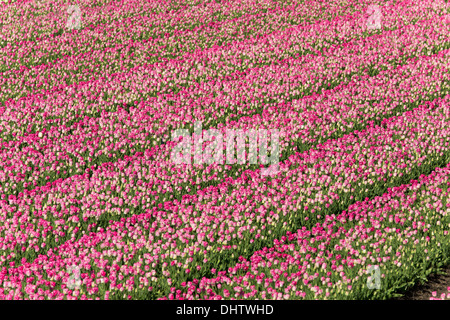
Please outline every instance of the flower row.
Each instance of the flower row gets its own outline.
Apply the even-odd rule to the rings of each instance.
[[[69,58],[66,62],[57,63],[51,67],[40,66],[28,70],[4,72],[0,79],[0,83],[8,88],[1,96],[0,100],[17,99],[29,95],[25,100],[40,99],[34,94],[54,92],[53,96],[60,97],[61,91],[67,95],[72,90],[83,91],[88,87],[94,97],[100,97],[102,105],[106,102],[113,103],[112,99],[127,102],[149,98],[158,94],[174,93],[177,97],[180,93],[196,86],[209,87],[213,79],[218,83],[228,78],[240,81],[252,90],[256,90],[255,86],[261,86],[254,80],[266,83],[275,73],[289,76],[282,84],[287,89],[301,88],[300,95],[314,92],[351,79],[353,75],[371,69],[378,64],[379,68],[389,67],[389,63],[395,65],[409,56],[420,52],[427,54],[437,51],[448,45],[439,19],[434,18],[388,32],[380,36],[373,36],[335,47],[330,48],[325,54],[318,56],[313,54],[276,61],[272,59],[270,51],[258,55],[258,59],[267,58],[254,66],[257,58],[239,61],[238,57],[247,55],[256,48],[252,47],[227,53],[221,50],[208,57],[209,61],[205,60],[206,55],[190,55],[179,61],[170,60],[163,63],[134,67],[128,72],[115,73],[134,61],[142,64],[146,58],[144,51],[134,51],[130,48],[123,50],[113,49],[102,52],[105,55],[84,57],[81,61],[90,61],[85,64],[77,62],[80,57]],[[131,53],[139,58],[117,59]],[[427,41],[420,41],[420,37],[427,37]],[[392,57],[382,53],[393,52]],[[101,63],[107,59],[110,63]],[[279,81],[273,84],[281,85]],[[92,81],[96,76],[98,80]],[[8,104],[12,107],[10,100]]]
[[[183,215],[174,216],[159,210],[122,219],[81,237],[78,241],[69,241],[57,247],[47,249],[45,241],[39,244],[47,253],[34,258],[22,257],[20,265],[11,262],[2,270],[0,278],[2,299],[51,299],[136,298],[153,298],[161,294],[162,287],[153,285],[158,281],[171,288],[165,299],[346,299],[389,298],[393,292],[405,288],[404,283],[411,285],[416,279],[428,276],[432,271],[441,266],[436,259],[441,258],[449,248],[448,233],[450,227],[448,194],[450,165],[442,169],[438,168],[428,176],[423,175],[409,184],[392,188],[380,196],[353,204],[345,211],[325,216],[321,223],[282,235],[269,246],[255,252],[246,254],[249,258],[239,257],[239,262],[227,268],[211,268],[211,273],[217,276],[199,278],[181,283],[177,281],[182,275],[168,271],[171,265],[179,265],[176,258],[189,264],[196,252],[207,251],[198,246],[189,251],[169,239],[178,232],[172,228],[183,219]],[[67,283],[72,275],[67,269],[71,264],[81,268],[81,287],[69,289]],[[155,218],[164,222],[164,228],[155,230]],[[197,268],[185,270],[190,273],[201,270],[202,262],[197,262]],[[153,238],[160,234],[162,239]],[[166,249],[175,253],[167,254]],[[199,238],[204,234],[197,232]]]
[[[47,186],[6,198],[2,204],[5,219],[3,256],[6,262],[19,261],[24,257],[36,255],[49,244],[54,247],[61,241],[76,241],[87,232],[114,224],[114,220],[140,213],[152,214],[151,227],[145,235],[149,241],[143,252],[153,252],[152,265],[156,278],[151,286],[167,292],[166,278],[178,283],[206,274],[212,269],[224,269],[239,257],[269,245],[278,237],[301,226],[312,227],[326,215],[340,211],[356,201],[382,194],[386,187],[397,185],[436,167],[450,157],[448,121],[450,116],[448,96],[447,100],[435,101],[440,106],[435,109],[418,108],[399,117],[383,121],[382,126],[372,126],[364,130],[324,143],[319,150],[312,150],[292,156],[280,166],[281,170],[275,177],[266,179],[249,170],[236,179],[226,178],[223,183],[200,190],[194,195],[182,194],[175,198],[172,191],[178,188],[180,182],[189,183],[188,167],[159,168],[155,168],[149,154],[105,165],[88,174],[57,181]],[[248,244],[244,247],[239,245],[244,241]],[[209,180],[204,176],[197,179]],[[158,175],[166,178],[160,180]]]
[[[50,39],[62,29],[66,28],[66,23],[71,15],[67,12],[69,5],[63,1],[53,1],[49,2],[21,5],[16,12],[9,12],[9,17],[3,24],[2,37],[10,46],[16,46],[23,41],[31,41],[35,42],[37,37],[41,41],[45,39]],[[198,11],[199,1],[184,1],[184,3],[168,1],[157,1],[147,2],[140,0],[127,1],[127,3],[114,1],[77,1],[71,5],[77,5],[80,10],[82,21],[82,27],[93,25],[97,26],[108,25],[116,21],[126,22],[124,20],[145,14],[151,17],[158,15],[165,15],[165,18],[170,17],[166,15],[169,11],[179,15],[193,10],[194,14]],[[202,4],[212,6],[217,10],[217,5],[215,1],[210,1]],[[15,15],[17,20],[12,20]],[[70,30],[63,30],[70,33]]]
[[[169,138],[170,129],[186,127],[190,122],[207,120],[206,126],[216,128],[226,137],[226,129],[281,129],[281,152],[285,153],[291,147],[300,152],[309,149],[311,144],[323,142],[332,137],[339,137],[350,130],[363,129],[367,123],[400,114],[417,106],[417,100],[429,96],[429,100],[448,94],[449,82],[446,65],[448,51],[429,57],[423,57],[400,68],[384,71],[377,75],[330,90],[327,94],[308,97],[290,103],[280,102],[274,106],[257,102],[254,96],[249,107],[229,113],[230,99],[223,95],[210,99],[211,107],[205,108],[200,102],[191,114],[183,113],[186,107],[179,99],[172,107],[166,105],[163,110],[154,109],[152,104],[143,103],[128,113],[124,110],[114,113],[103,112],[94,118],[78,115],[67,117],[70,106],[59,103],[62,113],[58,118],[45,121],[25,105],[12,114],[11,109],[3,108],[1,117],[5,120],[0,128],[2,136],[9,139],[3,143],[4,148],[0,153],[0,159],[3,168],[0,172],[1,193],[16,193],[26,189],[30,190],[36,186],[75,174],[82,174],[86,168],[139,152],[143,152],[162,142],[159,137]],[[173,162],[170,156],[175,142],[168,144],[154,161]],[[216,170],[224,170],[223,166],[215,164],[212,171],[215,176],[212,181],[220,182],[225,177]],[[72,124],[62,122],[58,119],[72,120]],[[267,110],[260,114],[256,113],[259,108]],[[195,173],[202,176],[205,171],[199,170]],[[173,112],[171,119],[165,116],[169,112]],[[224,123],[215,122],[224,116]],[[239,168],[241,172],[250,167],[244,166]],[[242,85],[240,95],[247,89]],[[206,90],[197,96],[206,96]],[[270,85],[266,91],[274,91]],[[423,87],[425,81],[431,86]],[[78,105],[79,111],[85,105]],[[191,106],[193,101],[186,100]],[[235,122],[232,116],[238,116]],[[31,133],[37,129],[39,133]],[[28,131],[26,136],[20,136]]]
[[[322,222],[311,228],[303,228],[275,240],[273,246],[256,251],[247,258],[241,257],[239,263],[222,270],[211,270],[215,275],[208,278],[200,278],[172,287],[171,292],[165,299],[345,299],[385,299],[412,286],[417,280],[422,279],[448,262],[447,253],[449,249],[450,211],[449,191],[450,163],[444,169],[437,168],[430,176],[421,176],[419,180],[412,180],[410,184],[392,188],[381,196],[353,204],[345,211],[338,214],[326,215]],[[444,292],[440,298],[445,298]]]
[[[289,21],[296,17],[303,17],[306,13],[282,9],[288,17],[284,18],[277,22],[279,14],[272,14],[268,13],[254,16],[249,26],[248,17],[243,17],[207,26],[200,30],[174,30],[171,34],[164,30],[156,34],[150,32],[147,26],[146,17],[142,17],[131,26],[137,30],[130,30],[127,22],[115,22],[109,27],[101,26],[76,32],[77,38],[70,34],[61,35],[57,40],[50,38],[41,42],[37,49],[35,42],[22,43],[20,47],[20,54],[16,54],[17,49],[13,47],[6,47],[0,50],[0,59],[4,60],[5,70],[16,69],[23,65],[47,64],[53,60],[67,56],[84,54],[92,51],[100,54],[113,38],[112,47],[125,46],[138,47],[138,53],[145,50],[147,58],[153,61],[161,61],[164,57],[172,59],[190,53],[198,54],[207,49],[212,52],[216,51],[218,46],[223,51],[242,49],[249,46],[256,46],[264,51],[268,44],[273,47],[271,56],[283,59],[291,55],[290,50],[297,52],[317,52],[329,47],[330,43],[345,42],[355,38],[359,38],[367,28],[365,22],[367,18],[367,14],[358,12],[345,16],[336,16],[332,21],[322,20],[310,25],[298,25],[293,27]],[[382,30],[389,30],[405,24],[410,24],[422,19],[430,19],[435,16],[431,10],[420,10],[420,7],[410,4],[405,6],[385,7],[386,15]],[[255,58],[256,52],[247,56]],[[107,36],[114,31],[115,37]]]

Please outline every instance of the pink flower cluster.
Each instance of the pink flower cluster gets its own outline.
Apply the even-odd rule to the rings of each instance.
[[[325,216],[323,220],[311,229],[303,228],[274,241],[273,247],[265,248],[254,253],[249,259],[241,258],[239,263],[223,271],[212,270],[218,277],[197,279],[182,284],[183,290],[172,287],[171,292],[165,299],[341,299],[365,299],[370,298],[381,299],[386,297],[386,289],[392,289],[414,279],[411,273],[421,264],[428,270],[433,268],[433,261],[450,248],[447,240],[450,227],[449,212],[450,203],[448,189],[450,185],[448,181],[450,170],[450,163],[445,169],[438,169],[429,176],[424,176],[408,185],[392,188],[382,196],[356,203],[338,215]],[[378,266],[381,270],[381,284],[384,290],[374,290],[369,287],[370,266]]]
[[[58,0],[52,4],[24,0],[19,7],[9,4],[1,7],[0,62],[0,299],[383,299],[437,270],[447,260],[449,221],[450,127],[449,28],[441,4],[432,6],[433,1],[380,2],[383,18],[381,30],[369,30],[366,24],[369,1],[291,2],[238,0],[200,3],[193,1],[77,1],[83,12],[83,29],[63,32],[66,4]],[[192,130],[195,120],[222,133],[225,139],[227,130],[275,129],[280,131],[280,172],[268,177],[260,176],[262,164],[174,164],[170,154],[178,142],[170,140],[171,130],[182,128]],[[367,279],[375,265],[380,271],[381,289],[371,289]]]
[[[450,300],[450,287],[447,288],[447,292],[448,293],[444,292],[438,297],[436,291],[432,292],[432,297],[431,295],[430,300]]]

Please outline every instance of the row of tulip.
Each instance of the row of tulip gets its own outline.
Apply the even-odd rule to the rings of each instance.
[[[430,176],[423,176],[407,185],[392,188],[381,196],[353,204],[347,210],[335,215],[326,215],[322,222],[311,228],[303,228],[275,240],[273,246],[256,251],[247,259],[242,257],[238,263],[224,270],[214,270],[215,277],[196,279],[171,288],[171,292],[165,299],[348,299],[383,299],[390,298],[410,287],[416,282],[425,278],[449,261],[448,254],[450,247],[449,237],[450,223],[450,194],[449,189],[450,163],[444,169],[437,168]],[[379,271],[378,280],[375,270]],[[446,294],[442,293],[441,298],[445,298]]]
[[[71,297],[120,298],[140,297],[197,298],[261,298],[330,297],[330,292],[321,291],[321,286],[331,286],[331,297],[375,298],[385,297],[425,276],[441,263],[447,249],[448,221],[430,212],[430,221],[439,220],[438,236],[427,224],[421,238],[409,229],[403,232],[414,244],[410,250],[424,249],[413,262],[401,255],[402,245],[392,265],[413,265],[416,271],[390,272],[387,279],[388,290],[376,293],[361,288],[363,268],[353,268],[363,262],[350,256],[357,255],[347,240],[353,240],[361,231],[349,226],[348,233],[328,234],[332,238],[320,247],[306,249],[316,252],[329,245],[328,255],[347,247],[349,254],[336,274],[336,266],[319,280],[305,268],[299,276],[307,272],[301,291],[278,280],[282,272],[292,272],[284,265],[276,270],[273,252],[286,249],[283,242],[298,240],[297,236],[285,232],[300,229],[318,233],[316,223],[335,216],[357,200],[380,195],[389,187],[404,183],[450,161],[448,124],[450,120],[447,50],[429,57],[421,56],[411,60],[402,51],[383,65],[373,59],[363,59],[346,81],[344,75],[331,86],[324,79],[322,87],[309,84],[318,94],[313,94],[303,87],[295,93],[279,80],[295,84],[301,73],[283,65],[252,70],[244,77],[237,72],[244,64],[227,69],[238,79],[225,78],[198,85],[194,84],[177,99],[170,97],[187,84],[178,82],[170,89],[169,79],[162,77],[154,83],[166,85],[163,94],[123,111],[94,113],[97,94],[89,85],[76,93],[77,86],[68,89],[72,104],[76,105],[75,94],[84,104],[70,109],[72,122],[34,110],[54,123],[42,131],[38,124],[49,125],[42,118],[30,123],[26,133],[10,122],[0,129],[27,136],[4,135],[2,146],[2,187],[0,239],[0,263],[6,266],[0,274],[0,298],[30,298],[34,299]],[[174,143],[151,147],[159,142],[148,134],[169,134],[169,129],[198,120],[209,120],[204,113],[213,110],[213,119],[207,124],[224,132],[225,128],[285,128],[281,144],[284,162],[280,164],[281,171],[271,178],[261,178],[255,166],[175,165],[167,160]],[[197,107],[173,122],[155,125],[151,122],[159,118],[155,106],[164,97],[174,100],[159,111],[181,112],[202,101],[222,103],[222,110]],[[429,33],[432,40],[421,46],[428,55],[446,48],[446,39],[443,33],[448,27],[433,21],[408,21],[429,29],[438,26],[438,32]],[[62,268],[73,263],[83,265],[83,291],[54,290],[68,279]],[[136,100],[137,86],[122,86],[131,93],[110,100],[116,104]],[[0,113],[7,119],[21,107],[22,100],[6,104]],[[296,253],[285,261],[295,265],[304,249],[300,241],[289,249]],[[256,283],[240,278],[254,262],[253,272],[259,272]],[[320,50],[312,49],[315,55],[327,56],[331,65],[333,60],[324,49],[337,47],[325,41]],[[273,47],[281,52],[300,49],[288,43],[285,51],[279,38]],[[320,251],[313,269],[327,271]],[[273,22],[290,39],[298,38],[297,30],[284,30]],[[399,234],[402,230],[385,230],[385,240],[397,246],[388,233]],[[328,74],[310,67],[310,79]],[[242,86],[241,96],[236,88],[244,78],[255,86]],[[245,107],[229,107],[244,97],[248,98]],[[221,94],[220,100],[206,91],[208,85]],[[380,255],[377,262],[389,265],[391,258]],[[273,84],[253,78],[272,75]],[[342,290],[349,282],[353,278],[355,290]],[[55,111],[44,98],[36,103]],[[328,39],[340,45],[345,36]],[[365,76],[364,64],[369,66],[371,77]],[[395,224],[405,224],[401,217],[395,217]],[[264,257],[246,261],[254,253]],[[164,47],[158,55],[171,54]],[[256,54],[251,58],[261,63],[261,58]],[[272,63],[275,57],[268,54],[266,59]],[[205,66],[211,69],[217,59]],[[430,240],[433,254],[427,252]],[[59,122],[66,124],[58,128],[53,125]],[[320,124],[311,122],[325,117]],[[349,130],[363,130],[344,135]],[[424,263],[418,270],[417,261]],[[346,105],[356,105],[356,111]],[[204,42],[210,47],[213,40]],[[218,281],[220,286],[209,287]],[[363,244],[356,238],[356,246]],[[68,106],[62,103],[56,109]],[[309,243],[321,242],[316,238]]]
[[[82,109],[85,114],[92,116],[92,113],[97,111],[101,104],[105,109],[110,109],[117,105],[109,103],[100,98],[96,103],[90,103],[96,99],[88,99],[93,95],[104,95],[108,93],[104,92],[93,92],[92,87],[94,84],[89,85],[79,86],[78,98],[82,98],[83,93],[88,90],[90,94],[86,93],[84,101],[79,101],[82,99],[72,99],[71,95],[74,95],[73,89],[69,91],[67,95],[59,95],[55,93],[51,97],[46,97],[47,101],[43,99],[39,99],[39,96],[33,96],[29,98],[31,100],[20,100],[16,103],[8,103],[8,113],[3,115],[4,121],[13,122],[21,128],[21,133],[24,134],[24,122],[31,125],[35,124],[38,131],[44,127],[43,121],[51,119],[50,123],[57,125],[67,125],[74,122],[75,117],[78,117]],[[163,110],[167,110],[172,103],[179,107],[188,107],[187,103],[192,102],[191,99],[196,97],[195,95],[192,97],[187,96],[188,90],[182,90],[175,96],[172,99],[169,94],[165,94],[163,99],[155,97],[149,101],[151,105],[161,106],[162,110],[159,108],[151,113],[159,114]],[[271,72],[280,73],[287,70],[288,66],[295,64],[295,59],[287,60],[285,66],[272,66],[261,69],[253,69],[246,72],[250,75],[243,75],[244,79],[240,81],[240,86],[245,80],[250,81],[260,74],[262,78],[271,76],[263,72]],[[377,61],[371,59],[377,55],[375,52],[368,56],[368,61],[384,63],[385,66],[388,66],[387,62],[395,64],[404,59],[402,55],[398,54],[388,61],[380,59]],[[324,80],[312,83],[317,89],[327,87],[325,83],[329,81],[332,74],[322,70],[316,78],[326,77]],[[17,134],[18,127],[4,128],[2,135],[4,139],[9,135]],[[410,46],[407,51],[403,49],[406,56],[424,47],[424,42],[419,42],[423,45]],[[364,60],[360,59],[354,64],[356,70],[351,70],[357,75],[358,69],[360,70],[367,67],[367,62],[363,65]],[[306,68],[300,69],[300,74],[307,74],[307,77],[314,78],[314,74],[309,75]],[[218,105],[217,100],[230,93],[224,92],[214,101]],[[333,57],[345,53],[341,50],[337,50]],[[138,85],[138,90],[143,90],[149,84],[144,82],[141,89]],[[359,44],[358,43],[354,46],[349,46],[350,50],[356,50]],[[103,87],[103,82],[97,82],[94,87]],[[64,108],[63,114],[61,106],[68,103],[69,108]],[[55,120],[61,118],[60,114],[64,115],[64,122]],[[372,50],[370,45],[366,51],[361,52],[366,54]],[[314,70],[315,64],[311,63],[309,70]],[[336,71],[342,67],[338,63],[335,67]],[[117,94],[117,91],[113,92],[108,90],[109,95]],[[311,90],[312,86],[305,88],[306,93]],[[113,88],[120,84],[109,84]],[[303,92],[296,92],[298,98]],[[234,79],[240,79],[238,75],[234,75]],[[345,61],[342,66],[347,64],[351,61]],[[395,47],[388,46],[388,49],[395,49]],[[289,100],[293,97],[284,97],[285,99]],[[38,111],[45,116],[43,117],[39,115]],[[124,88],[119,86],[119,90],[124,90]],[[425,36],[432,36],[432,34],[425,34]],[[131,87],[127,82],[125,86]],[[277,93],[274,93],[274,98],[276,98]],[[412,40],[415,34],[411,34]],[[202,100],[196,103],[201,104]],[[242,113],[243,110],[236,110]],[[253,98],[251,93],[249,98]],[[199,111],[194,111],[195,115]],[[312,59],[308,57],[307,61]],[[341,74],[347,74],[341,71]],[[331,62],[334,59],[330,58]],[[410,39],[409,36],[406,40]],[[207,75],[211,77],[213,75]],[[188,101],[186,98],[190,98]],[[185,103],[179,103],[186,101]],[[208,89],[209,87],[204,88]]]
[[[195,6],[190,10],[169,11],[151,14],[146,9],[127,17],[126,13],[120,20],[114,19],[108,23],[98,24],[88,24],[89,28],[83,28],[78,32],[56,33],[59,28],[53,31],[58,35],[57,44],[63,41],[69,41],[73,43],[73,48],[56,47],[47,49],[48,46],[55,46],[55,40],[53,36],[39,38],[39,43],[46,54],[43,59],[47,60],[51,57],[62,57],[76,53],[94,50],[100,50],[110,46],[115,46],[119,43],[129,44],[131,39],[138,41],[151,38],[151,46],[147,45],[151,50],[151,47],[164,45],[169,34],[187,37],[196,35],[201,37],[202,33],[212,34],[214,38],[218,35],[218,31],[223,30],[239,37],[240,29],[248,24],[264,30],[253,30],[258,34],[265,34],[270,23],[282,23],[281,27],[290,27],[295,22],[300,22],[308,15],[307,10],[291,10],[299,6],[288,6],[289,11],[284,8],[287,4],[272,2],[262,3],[262,7],[255,11],[250,1],[239,1],[233,2],[230,16],[224,15],[217,21],[217,12],[229,10],[229,3],[217,4],[213,1],[208,4],[206,8],[202,6]],[[36,51],[36,41],[21,41],[20,43],[12,44],[0,51],[0,57],[4,55],[9,68],[14,68],[18,65],[30,63],[36,64],[35,60],[23,60],[27,57],[15,57],[8,53],[19,45],[21,50],[27,53],[31,50],[38,54],[44,51]],[[331,17],[340,13],[336,6],[329,11]],[[286,18],[293,23],[276,22]],[[96,43],[96,37],[100,37],[102,43]],[[277,17],[280,12],[288,17]],[[61,22],[54,21],[55,25],[62,26]],[[104,15],[103,10],[92,8]],[[104,37],[112,33],[116,36]],[[29,32],[33,31],[35,27],[30,27]],[[10,33],[15,31],[12,25]],[[198,20],[198,15],[204,16]],[[223,9],[218,11],[214,7]],[[205,17],[206,10],[209,17]],[[9,40],[13,35],[8,35]],[[95,47],[91,46],[94,41]],[[266,27],[264,22],[268,23]]]
[[[21,4],[19,9],[17,5],[1,7],[0,14],[4,20],[2,21],[3,29],[3,39],[6,43],[14,46],[23,41],[33,41],[47,39],[51,38],[55,34],[66,28],[66,23],[70,16],[71,12],[67,12],[69,4],[77,6],[80,10],[82,21],[82,28],[92,25],[99,26],[104,25],[108,25],[115,21],[122,21],[142,14],[149,16],[163,15],[169,12],[174,12],[179,14],[193,10],[194,13],[198,11],[199,6],[213,6],[214,10],[220,10],[217,5],[216,1],[207,1],[203,2],[195,1],[157,1],[147,2],[140,0],[116,1],[106,1],[78,0],[68,4],[67,1],[57,1],[34,2],[33,0],[25,4]],[[64,33],[72,31],[68,29],[63,31]],[[243,6],[245,6],[245,1],[241,1]]]
[[[5,25],[18,24],[17,20],[22,19],[26,20],[34,16],[40,16],[44,17],[51,14],[56,11],[64,5],[68,6],[69,5],[62,0],[45,1],[47,2],[31,0],[15,0],[10,3],[6,0],[0,9],[0,13],[2,17],[1,24]],[[105,4],[109,0],[77,0],[75,4],[87,7],[99,6]]]
[[[180,194],[177,200],[171,193],[172,187],[156,179],[156,174],[167,175],[166,181],[173,181],[177,173],[151,168],[152,162],[142,157],[105,165],[89,174],[55,182],[46,187],[8,197],[2,204],[5,220],[3,255],[4,262],[22,261],[22,257],[33,257],[48,245],[53,248],[61,241],[77,241],[79,237],[97,227],[96,231],[115,224],[114,220],[144,211],[151,226],[144,235],[148,241],[139,253],[154,252],[148,258],[155,273],[151,287],[157,287],[162,292],[168,292],[167,279],[179,284],[187,280],[209,274],[212,269],[224,269],[240,256],[248,254],[272,243],[274,239],[300,226],[311,227],[325,215],[340,211],[356,201],[382,194],[387,187],[403,183],[448,161],[450,155],[448,122],[450,118],[449,97],[444,100],[434,102],[440,106],[435,109],[419,108],[398,117],[384,121],[381,126],[371,126],[366,130],[347,135],[339,139],[329,141],[321,146],[321,150],[312,150],[293,156],[280,166],[282,171],[273,179],[266,179],[249,170],[237,179],[229,179],[215,187],[208,187],[194,195]],[[177,168],[180,181],[187,182],[181,168]],[[150,190],[156,183],[159,192]],[[241,246],[242,241],[250,241],[245,246]],[[176,189],[180,183],[174,183]]]
[[[171,288],[170,299],[212,299],[231,298],[246,299],[348,298],[389,297],[394,292],[426,276],[435,268],[441,266],[435,259],[445,254],[448,249],[448,231],[450,227],[447,206],[450,165],[442,170],[438,169],[428,177],[422,176],[411,184],[393,188],[381,196],[351,205],[348,210],[338,214],[326,215],[322,222],[310,228],[306,227],[275,240],[273,246],[255,252],[248,260],[242,257],[239,263],[225,270],[211,270],[217,277],[196,279]],[[148,287],[156,278],[155,266],[162,251],[175,244],[168,241],[151,239],[155,233],[176,233],[172,226],[184,217],[172,217],[166,212],[153,209],[153,214],[144,214],[122,219],[81,238],[48,250],[46,255],[41,255],[30,262],[22,258],[20,267],[11,261],[8,268],[4,267],[0,276],[2,298],[56,299],[80,297],[123,298],[153,297],[147,293],[153,290],[153,286]],[[70,275],[65,267],[72,264],[78,265],[82,270],[82,290],[69,290],[66,284]],[[382,271],[382,291],[367,289],[367,271],[371,265],[378,265]],[[149,222],[158,217],[164,224],[163,230],[154,230],[155,223]],[[181,255],[188,258],[202,249],[198,246],[190,251],[184,250]],[[13,221],[4,221],[4,232],[10,224],[17,225],[19,219],[25,220],[26,214]],[[165,280],[169,285],[173,283],[170,278]],[[39,247],[46,248],[45,241]],[[41,218],[41,226],[46,223]]]
[[[132,61],[120,59],[94,71],[107,56],[86,57],[84,67],[78,61],[80,57],[73,57],[62,63],[58,63],[51,67],[37,67],[28,70],[4,72],[0,77],[0,83],[8,88],[1,95],[0,100],[9,100],[8,104],[12,109],[11,99],[15,99],[17,104],[29,100],[41,100],[39,94],[54,92],[51,96],[61,98],[74,90],[81,91],[89,90],[94,97],[100,97],[103,106],[116,100],[128,102],[138,99],[148,99],[157,95],[175,93],[175,98],[182,93],[199,85],[209,91],[212,80],[219,82],[228,78],[243,82],[240,86],[245,85],[251,90],[257,90],[258,82],[266,83],[268,77],[273,77],[273,73],[290,75],[283,83],[286,90],[300,88],[298,97],[332,87],[350,79],[368,69],[373,70],[373,65],[378,65],[378,69],[404,62],[406,58],[417,55],[417,53],[430,54],[448,47],[448,38],[445,32],[450,26],[442,25],[437,17],[388,32],[380,36],[373,36],[331,48],[324,54],[318,56],[311,54],[276,61],[266,56],[267,60],[255,66],[255,59],[240,63],[236,60],[234,66],[229,65],[229,57],[249,54],[252,49],[231,53],[217,52],[209,58],[213,61],[205,61],[205,56],[191,56],[179,61],[173,61],[137,67],[128,72],[113,73]],[[110,56],[106,59],[111,59],[115,55],[126,56],[126,52],[111,50],[104,54]],[[146,59],[142,56],[135,61],[142,62]],[[91,81],[94,76],[101,77],[97,80]],[[386,57],[385,52],[394,52]],[[383,50],[378,49],[384,44]],[[264,57],[259,54],[258,59]],[[105,78],[104,71],[108,74]]]
[[[52,120],[47,122],[30,112],[29,118],[16,116],[30,111],[25,108],[17,109],[15,117],[11,117],[11,109],[2,108],[2,117],[5,121],[1,127],[2,136],[7,138],[15,137],[2,143],[5,147],[0,153],[2,167],[0,171],[1,193],[7,194],[20,192],[59,178],[82,173],[86,168],[123,157],[124,152],[129,155],[151,149],[158,141],[152,134],[168,136],[171,128],[179,128],[189,122],[188,114],[183,114],[183,105],[176,104],[173,109],[174,115],[171,119],[165,118],[149,105],[144,103],[129,113],[122,110],[116,113],[103,112],[96,118],[72,116],[75,123],[70,125]],[[411,109],[427,96],[430,101],[437,97],[448,94],[449,85],[448,72],[448,49],[430,57],[422,57],[400,68],[383,71],[376,76],[336,88],[324,95],[317,95],[288,103],[278,103],[275,107],[261,103],[250,105],[255,109],[267,109],[260,114],[245,117],[251,110],[242,109],[234,114],[219,114],[219,110],[228,104],[227,100],[213,100],[216,108],[203,108],[202,113],[193,111],[195,118],[203,120],[208,113],[215,119],[225,116],[224,123],[206,123],[211,127],[216,127],[226,138],[226,129],[251,129],[260,128],[281,130],[281,152],[286,153],[290,147],[293,152],[307,150],[314,144],[323,142],[332,137],[339,137],[350,130],[361,129],[371,121],[378,121]],[[173,142],[167,145],[164,150],[154,161],[170,162],[170,150],[177,143]],[[217,164],[211,171],[216,176],[212,181],[221,181],[225,177],[217,170],[223,170],[223,166]],[[39,132],[17,137],[17,131],[25,129],[30,133],[34,126],[38,126]],[[232,122],[232,115],[241,115],[238,121]],[[244,166],[239,168],[240,172],[252,166]],[[48,127],[41,130],[40,125],[45,126],[49,123]],[[166,114],[172,110],[166,106]],[[65,114],[62,119],[71,120]],[[202,169],[195,174],[203,175]],[[422,86],[425,81],[431,86]],[[159,125],[155,124],[155,120],[159,120]]]
[[[254,19],[243,17],[210,25],[206,25],[199,30],[174,30],[171,34],[164,30],[157,34],[149,30],[147,18],[143,17],[130,26],[137,30],[130,30],[129,21],[120,22],[116,21],[112,27],[99,26],[68,34],[61,35],[57,40],[50,38],[39,43],[39,47],[33,42],[20,43],[20,48],[10,46],[0,49],[0,57],[4,62],[3,71],[11,69],[18,69],[23,66],[47,64],[56,59],[74,55],[80,55],[89,52],[101,53],[109,43],[115,48],[119,43],[123,47],[137,47],[137,52],[146,52],[147,58],[151,61],[161,61],[165,58],[173,59],[189,53],[199,54],[205,50],[213,52],[217,50],[217,44],[224,51],[232,50],[236,47],[240,50],[249,46],[265,49],[267,42],[273,47],[270,57],[282,59],[292,55],[289,51],[302,52],[316,52],[330,46],[330,43],[343,42],[360,37],[366,30],[367,14],[357,12],[346,16],[336,16],[332,21],[322,20],[314,24],[293,26],[290,22],[277,21],[279,14],[272,14],[268,13],[254,16]],[[422,6],[412,5],[409,0],[396,6],[391,7],[385,6],[386,15],[382,30],[388,30],[423,19],[430,19],[436,14],[431,10],[422,10]],[[305,16],[305,13],[281,9],[288,15],[293,15],[286,20],[291,20],[296,16]],[[255,58],[256,52],[248,56]],[[432,6],[427,0],[424,5]],[[114,31],[115,38],[109,34]],[[247,56],[238,58],[245,60]]]

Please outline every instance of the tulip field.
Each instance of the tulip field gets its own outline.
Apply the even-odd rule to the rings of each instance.
[[[395,299],[450,264],[450,4],[444,0],[330,0],[326,1],[288,0],[0,0],[0,300],[273,300]],[[225,161],[176,163],[172,152],[183,140],[172,135],[178,129],[200,138],[203,153],[211,143],[205,134],[213,131],[226,138],[230,132],[279,132],[277,170],[269,169],[260,152],[259,162],[229,163],[225,151],[216,158]],[[447,292],[430,292],[429,300],[450,300],[450,282]],[[275,140],[271,141],[267,153],[275,155]],[[202,122],[201,132],[196,130],[195,122]]]

